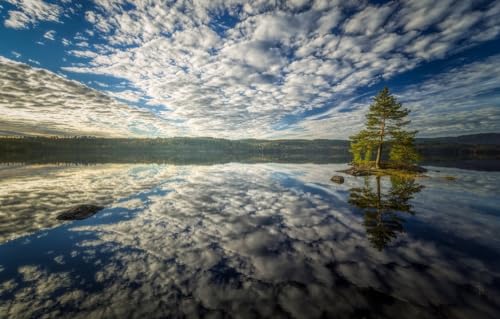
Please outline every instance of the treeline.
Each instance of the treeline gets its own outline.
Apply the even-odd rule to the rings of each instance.
[[[221,163],[234,161],[243,162],[264,162],[268,161],[306,163],[327,163],[336,158],[339,163],[348,160],[347,141],[325,140],[258,140],[254,139],[236,140],[209,138],[183,138],[185,137],[141,139],[81,137],[62,138],[58,137],[24,137],[18,138],[0,137],[0,162],[28,162],[32,163],[47,162],[73,162],[90,163],[113,162],[149,162],[199,164]]]
[[[348,151],[349,141],[320,139],[312,140],[259,140],[255,139],[233,140],[210,138],[148,138],[134,139],[130,138],[56,137],[0,137],[0,163],[15,162],[40,163],[46,162],[97,163],[109,162],[118,163],[142,162],[201,164],[236,162],[270,162],[311,163],[338,163],[351,161],[352,156]],[[437,161],[479,159],[500,160],[500,145],[492,143],[492,135],[488,134],[488,144],[473,144],[471,139],[465,144],[455,142],[458,138],[416,139],[416,148],[423,158],[423,163]],[[476,141],[481,141],[481,136],[475,135]],[[388,156],[386,151],[383,156]]]
[[[418,143],[418,139],[416,147],[418,151],[422,156],[424,163],[430,160],[435,161],[444,160],[442,161],[451,160],[467,160],[471,159],[478,160],[500,160],[500,146],[493,144],[480,144],[476,145],[470,144],[448,143],[435,142],[433,143]]]

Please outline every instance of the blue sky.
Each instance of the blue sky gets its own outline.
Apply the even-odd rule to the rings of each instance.
[[[419,136],[439,136],[500,131],[500,1],[442,1],[412,0],[387,2],[306,0],[284,1],[154,1],[98,0],[90,1],[8,0],[0,2],[0,134],[19,134],[125,136],[207,136],[231,138],[346,138],[361,127],[372,96],[386,84],[411,111],[412,126],[420,131]]]

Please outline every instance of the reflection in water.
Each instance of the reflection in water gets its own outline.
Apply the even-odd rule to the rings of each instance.
[[[173,174],[174,166],[119,164],[106,164],[93,166],[57,165],[39,165],[14,167],[0,166],[0,243],[25,235],[34,231],[53,227],[63,223],[56,218],[58,214],[75,206],[85,204],[92,204],[102,206],[114,205],[115,201],[153,187]]]
[[[390,189],[386,192],[381,191],[381,176],[375,178],[375,190],[373,190],[370,184],[370,178],[366,177],[364,187],[354,187],[350,191],[349,203],[362,209],[364,213],[364,224],[368,238],[374,247],[381,250],[391,242],[396,237],[398,233],[403,232],[403,226],[404,220],[400,214],[401,212],[413,214],[412,207],[409,202],[415,193],[420,192],[423,186],[416,183],[414,178],[407,178],[392,176],[390,179],[391,185]]]
[[[406,186],[410,189],[418,185],[399,186],[384,178],[380,179],[381,204],[393,196],[406,206],[412,204],[416,214],[405,222],[406,232],[393,239],[393,244],[378,252],[367,239],[363,219],[348,202],[351,188],[363,189],[365,184],[378,181],[349,177],[342,186],[329,182],[330,173],[343,167],[338,165],[228,165],[178,167],[141,165],[114,172],[115,176],[105,169],[98,173],[116,183],[94,183],[93,194],[100,194],[98,187],[118,189],[128,184],[151,185],[137,192],[102,191],[113,196],[108,207],[89,219],[70,223],[24,236],[12,235],[14,239],[0,244],[0,318],[68,317],[73,318],[257,317],[280,318],[400,318],[403,312],[405,318],[498,318],[500,296],[500,243],[493,234],[499,230],[497,188],[500,174],[454,171],[458,179],[454,185],[436,177],[421,181],[426,187],[419,192],[401,192]],[[47,181],[45,190],[52,199],[64,195],[64,191]],[[30,189],[36,190],[36,179],[48,179],[47,175],[30,174]],[[31,197],[24,193],[18,200],[29,202]],[[85,185],[87,179],[74,178]]]

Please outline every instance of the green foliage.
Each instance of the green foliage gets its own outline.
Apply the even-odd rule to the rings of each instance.
[[[350,137],[351,142],[350,143],[350,147],[349,152],[352,153],[353,157],[353,162],[356,164],[360,164],[362,161],[362,154],[364,146],[361,139],[360,134],[353,136]]]
[[[416,163],[420,160],[420,156],[416,150],[415,141],[415,136],[416,132],[397,131],[392,133],[393,140],[391,149],[389,154],[389,158],[390,162],[400,166],[410,165]]]
[[[397,130],[410,122],[404,119],[411,112],[407,109],[403,108],[401,103],[392,95],[387,87],[385,87],[374,97],[374,101],[370,106],[368,114],[366,116],[367,119],[366,126],[367,131],[380,138],[380,136],[385,137],[393,131]]]
[[[362,130],[357,134],[350,137],[350,153],[353,154],[353,162],[356,164],[365,164],[371,161],[373,146],[375,141],[371,138],[368,131]]]
[[[374,149],[376,152],[375,167],[380,168],[383,150],[385,144],[391,144],[390,161],[403,165],[408,165],[416,163],[419,159],[415,146],[415,137],[416,132],[407,132],[403,128],[411,122],[406,118],[410,112],[408,109],[403,108],[401,103],[392,95],[387,87],[386,87],[375,96],[367,114],[365,128],[355,135],[351,137],[350,151],[353,155],[353,163],[356,165],[371,163]]]
[[[373,146],[372,144],[368,144],[365,150],[364,161],[362,162],[367,163],[371,162],[373,153]]]

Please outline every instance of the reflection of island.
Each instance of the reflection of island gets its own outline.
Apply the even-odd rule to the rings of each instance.
[[[391,187],[388,192],[381,191],[380,175],[375,178],[376,184],[376,190],[372,189],[369,177],[366,178],[364,187],[351,188],[350,192],[349,203],[362,209],[364,213],[364,224],[368,238],[374,247],[381,250],[395,238],[399,232],[403,232],[403,224],[404,220],[399,213],[403,212],[413,214],[412,207],[408,200],[413,199],[413,194],[418,192],[424,187],[417,183],[411,178],[391,177]]]

